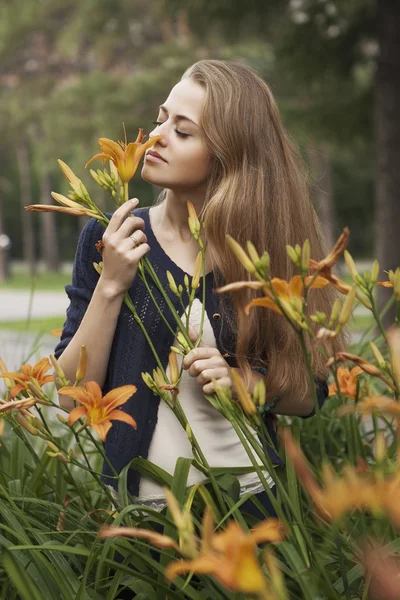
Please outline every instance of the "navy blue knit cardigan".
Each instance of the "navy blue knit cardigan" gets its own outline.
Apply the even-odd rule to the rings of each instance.
[[[117,387],[133,383],[138,390],[121,408],[133,417],[138,425],[136,430],[124,422],[114,421],[105,441],[105,452],[118,473],[135,457],[147,458],[150,444],[157,421],[158,408],[160,399],[143,383],[141,372],[151,372],[157,365],[149,345],[129,309],[123,302],[114,335],[103,391],[104,394]],[[80,236],[73,268],[72,283],[65,288],[70,301],[60,341],[55,350],[56,359],[60,356],[76,332],[86,311],[99,278],[92,263],[102,260],[94,244],[102,238],[104,229],[94,218],[85,225]],[[136,276],[130,289],[129,294],[165,368],[167,367],[170,348],[173,343],[172,334],[160,316],[143,282]],[[147,256],[176,310],[183,312],[179,300],[170,290],[166,274],[167,269],[171,272],[178,285],[183,283],[185,272],[172,261],[158,242],[151,228],[148,207],[133,210],[134,215],[144,219],[147,238],[150,248]],[[206,274],[206,311],[214,332],[219,352],[230,355],[225,358],[232,368],[236,365],[234,356],[235,350],[234,341],[219,315],[220,311],[219,296],[214,290],[215,286],[214,272]],[[172,328],[176,331],[176,324],[161,294],[148,275],[148,283],[156,300]],[[134,497],[139,495],[140,473],[130,469],[128,476],[128,490]],[[316,382],[319,402],[321,406],[328,393],[326,382]],[[272,439],[277,444],[273,418],[267,414],[265,421]],[[280,457],[272,448],[268,448],[273,464],[282,464]],[[107,479],[111,472],[105,464],[102,472],[111,485],[116,485],[114,479]],[[107,327],[107,314],[99,315],[99,327]],[[202,301],[202,281],[195,297]],[[187,305],[187,296],[185,291],[183,301]]]

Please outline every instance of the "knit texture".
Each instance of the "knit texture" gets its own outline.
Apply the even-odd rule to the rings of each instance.
[[[105,382],[103,388],[103,394],[119,386],[134,384],[138,390],[121,408],[135,419],[137,426],[136,430],[127,424],[119,421],[113,421],[105,443],[105,453],[118,473],[138,456],[147,458],[150,444],[157,421],[157,416],[160,399],[143,382],[141,372],[151,372],[157,365],[149,344],[128,308],[123,302],[118,319],[112,344]],[[95,219],[91,219],[82,230],[79,240],[73,268],[72,283],[65,287],[70,302],[60,341],[55,350],[56,359],[60,356],[77,331],[90,301],[99,277],[92,264],[102,259],[95,246],[102,237],[104,229]],[[170,348],[175,337],[160,316],[144,283],[137,274],[129,291],[129,295],[144,326],[157,352],[163,367],[167,367]],[[133,210],[134,215],[142,218],[145,223],[145,231],[150,249],[147,256],[171,302],[179,314],[181,306],[179,299],[171,292],[166,275],[167,269],[171,272],[177,284],[183,284],[184,306],[189,302],[184,285],[185,272],[173,262],[160,245],[151,228],[148,207]],[[215,291],[214,272],[206,274],[206,295],[205,308],[213,328],[218,349],[231,367],[235,367],[235,344],[232,334],[219,317],[220,309],[219,295]],[[175,321],[160,292],[148,274],[147,279],[150,290],[172,329],[176,331]],[[134,497],[139,495],[140,473],[130,468],[127,480],[128,490]],[[271,437],[276,447],[276,418],[267,414],[264,419]],[[316,382],[320,407],[328,393],[327,382]],[[107,482],[116,487],[115,479],[109,478],[112,474],[108,466],[103,464],[103,476]],[[284,464],[275,450],[269,447],[265,450],[270,454],[273,464]],[[107,327],[107,314],[99,315],[99,327]],[[202,302],[203,282],[201,278],[200,286],[194,296]]]

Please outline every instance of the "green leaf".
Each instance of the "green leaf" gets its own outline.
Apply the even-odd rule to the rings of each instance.
[[[23,600],[43,600],[43,595],[36,586],[12,554],[4,549],[3,554],[3,564],[4,568],[8,574]]]

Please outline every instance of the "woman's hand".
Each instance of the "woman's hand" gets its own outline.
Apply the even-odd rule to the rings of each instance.
[[[188,353],[183,360],[183,368],[188,371],[191,376],[196,378],[197,383],[202,386],[204,394],[212,395],[215,392],[214,385],[211,381],[212,378],[216,380],[218,384],[231,389],[233,384],[230,372],[230,367],[216,347],[207,347],[202,340],[199,346]],[[199,333],[190,326],[189,329],[189,336],[192,342],[196,342]]]
[[[103,247],[102,255],[103,265],[102,273],[100,278],[102,286],[107,288],[114,295],[124,295],[131,286],[136,275],[140,259],[150,250],[144,230],[145,223],[143,219],[128,214],[137,206],[138,202],[137,198],[126,202],[115,211],[102,237]]]

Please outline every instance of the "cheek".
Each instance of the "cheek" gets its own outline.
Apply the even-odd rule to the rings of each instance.
[[[196,187],[204,183],[209,175],[211,162],[208,154],[205,148],[201,145],[188,142],[170,147],[169,155],[170,159],[169,164],[159,169],[155,168],[147,168],[146,163],[143,164],[142,175],[143,179],[161,187],[175,188],[187,188]]]

